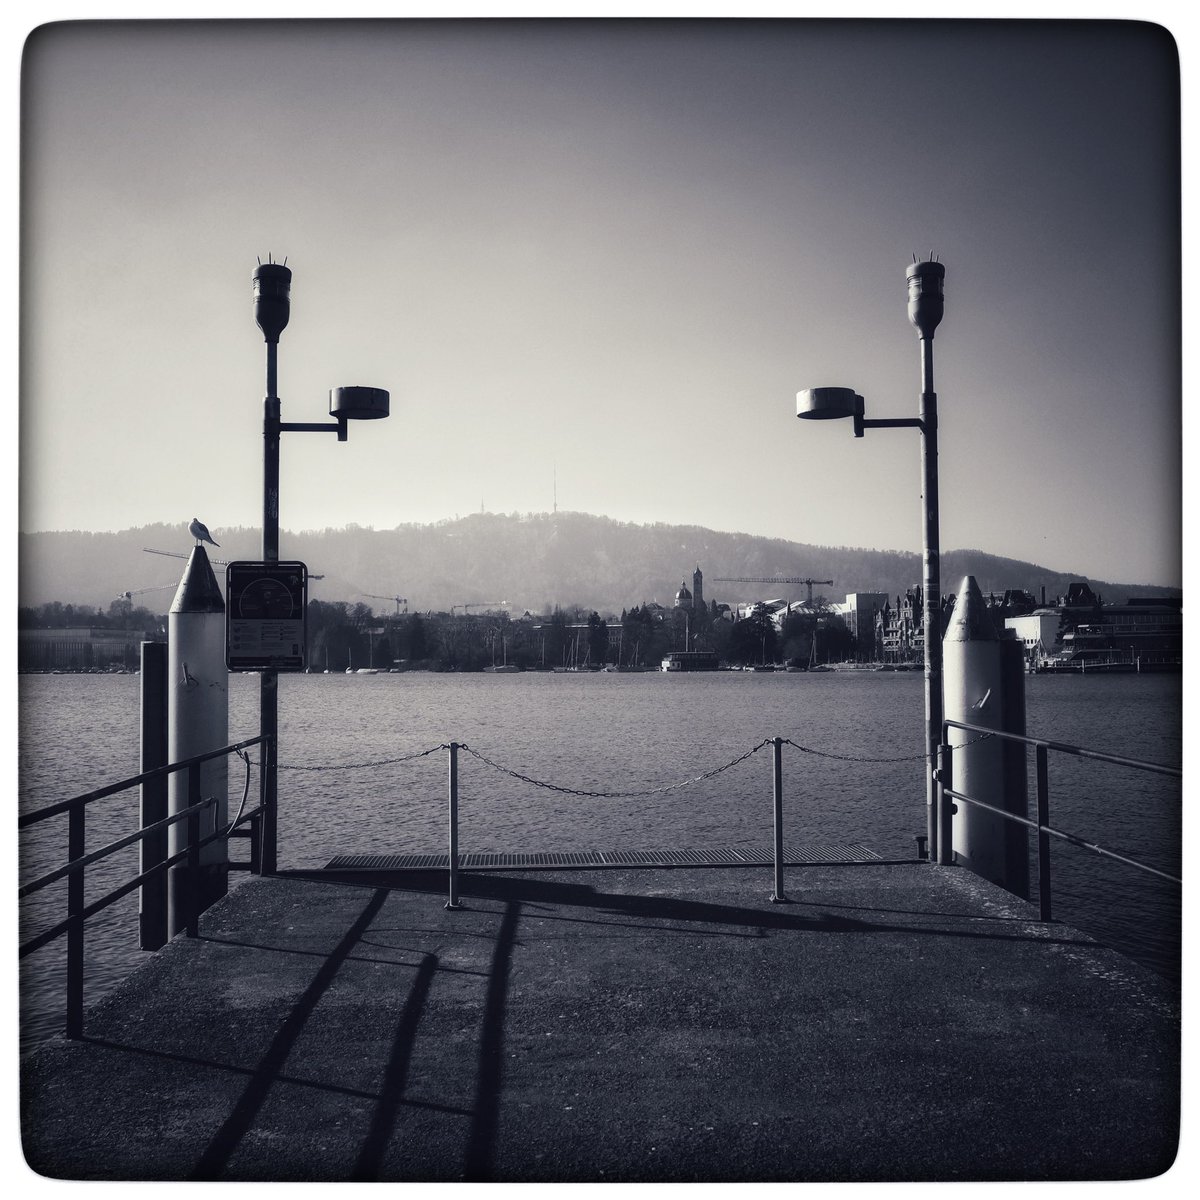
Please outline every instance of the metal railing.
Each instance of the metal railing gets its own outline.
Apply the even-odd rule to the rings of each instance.
[[[68,862],[20,886],[17,898],[27,897],[66,877],[67,881],[67,917],[19,946],[20,959],[67,935],[66,965],[66,1035],[70,1038],[82,1038],[84,1002],[84,934],[87,920],[133,891],[180,864],[186,864],[186,935],[193,938],[198,935],[200,850],[249,823],[251,873],[262,873],[262,830],[266,807],[261,793],[264,772],[260,771],[260,804],[240,812],[233,822],[201,838],[200,814],[220,803],[217,797],[201,797],[201,765],[210,760],[237,753],[249,761],[243,750],[261,743],[267,753],[269,738],[262,735],[159,767],[19,816],[19,831],[56,816],[68,815]],[[151,781],[188,771],[187,807],[90,852],[86,852],[86,815],[88,805]],[[93,902],[85,904],[85,871],[90,866],[135,843],[161,833],[182,821],[187,823],[185,847],[170,855],[165,854],[149,867]],[[247,864],[235,864],[236,869],[245,869]]]
[[[941,862],[952,862],[950,800],[958,801],[982,809],[1035,831],[1038,837],[1037,853],[1040,920],[1049,922],[1052,918],[1050,838],[1055,837],[1100,856],[1115,860],[1178,885],[1182,882],[1179,878],[1147,864],[1050,825],[1049,752],[1054,751],[1079,758],[1102,762],[1175,778],[1182,778],[1182,769],[1078,747],[1069,744],[1026,736],[947,718],[943,724],[937,776],[938,780]],[[952,728],[989,736],[1035,748],[1037,818],[1033,820],[964,794],[953,788],[953,748],[949,744],[948,731]]]

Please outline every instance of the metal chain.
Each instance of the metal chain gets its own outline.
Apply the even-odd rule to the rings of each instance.
[[[315,765],[286,764],[281,762],[277,764],[279,770],[318,771],[358,769],[377,767],[402,763],[419,759],[448,748],[448,744],[443,743],[418,752],[393,758],[353,763],[339,763]]]
[[[593,798],[633,798],[662,794],[710,779],[739,764],[772,742],[769,737],[729,762],[700,775],[656,788],[627,791],[592,791],[564,786],[537,779],[498,764],[461,742],[458,747],[489,767],[531,785],[564,794]],[[278,769],[310,772],[375,768],[413,761],[450,748],[448,743],[443,743],[418,752],[387,759],[360,762],[311,765],[277,763]],[[890,763],[925,761],[925,754],[890,757],[877,757],[846,755],[806,747],[787,737],[782,742],[806,754],[840,761],[883,764]],[[992,737],[989,732],[953,748],[961,749]]]
[[[870,763],[925,762],[928,756],[924,753],[897,757],[868,757],[845,755],[822,751],[801,745],[785,737],[783,742],[806,754],[840,761]],[[955,751],[993,737],[992,733],[985,733],[959,746],[952,747]]]
[[[251,759],[248,752],[239,749],[233,752],[245,763],[245,775],[243,795],[236,815],[222,836],[227,840],[240,819],[245,807],[249,793],[251,769]]]
[[[662,794],[698,783],[716,776],[749,758],[764,747],[771,744],[771,739],[765,739],[756,746],[729,762],[695,777],[659,787],[647,789],[613,792],[591,791],[558,785],[543,781],[502,766],[464,744],[460,744],[459,748],[465,751],[484,764],[504,774],[531,785],[563,794],[589,798],[611,799],[643,797]]]

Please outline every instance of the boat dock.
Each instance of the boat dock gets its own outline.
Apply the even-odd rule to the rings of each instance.
[[[771,869],[744,865],[462,870],[458,910],[447,910],[445,870],[333,869],[248,878],[200,918],[198,937],[177,936],[86,1014],[83,1039],[50,1041],[23,1063],[22,1137],[29,1166],[46,1176],[92,1180],[696,1181],[1109,1180],[1153,1177],[1170,1167],[1177,1150],[1180,1082],[1178,993],[1156,975],[959,867],[881,861],[798,866],[787,871],[786,903],[771,902]]]

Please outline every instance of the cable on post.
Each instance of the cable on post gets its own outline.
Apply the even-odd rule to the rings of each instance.
[[[234,753],[243,760],[246,769],[243,795],[236,816],[221,836],[227,840],[240,820],[245,807],[249,792],[251,769],[251,760],[248,752],[241,750],[235,750]]]

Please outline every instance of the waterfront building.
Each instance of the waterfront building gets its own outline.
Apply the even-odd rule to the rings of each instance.
[[[695,650],[671,652],[662,659],[661,669],[668,672],[718,670],[718,657],[715,651]]]
[[[876,618],[876,640],[880,660],[887,663],[914,663],[924,661],[924,632],[922,590],[920,584],[908,589],[903,597],[897,596],[894,608],[888,600]]]
[[[887,593],[875,592],[856,592],[847,594],[844,602],[832,606],[834,613],[842,619],[855,641],[855,659],[860,662],[875,661],[880,657],[880,649],[877,645],[876,633],[878,616],[888,605]]]
[[[1004,622],[1005,628],[1014,630],[1024,647],[1027,660],[1032,660],[1060,652],[1062,644],[1059,636],[1061,619],[1059,610],[1052,608],[1039,608],[1030,614],[1016,617],[1005,617]]]
[[[18,629],[18,671],[53,671],[76,672],[137,670],[140,664],[140,645],[148,636],[145,630],[123,630],[108,628],[67,627],[63,628]]]
[[[1031,647],[1017,625],[1033,669],[1172,670],[1182,667],[1183,618],[1181,598],[1132,598],[1120,605],[1104,605],[1086,584],[1073,584],[1058,608],[1043,610],[1045,622],[1055,621],[1054,640]],[[1011,627],[1013,618],[1004,623]]]

